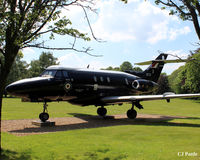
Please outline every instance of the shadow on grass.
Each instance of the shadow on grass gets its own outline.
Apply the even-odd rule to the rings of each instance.
[[[123,160],[127,158],[128,156],[126,154],[118,155],[114,155],[110,156],[109,149],[102,149],[104,150],[99,150],[91,152],[85,152],[84,154],[76,155],[62,155],[64,156],[63,159],[68,160],[84,159],[91,160]],[[31,152],[29,151],[20,152],[20,153],[13,151],[7,150],[3,150],[2,153],[2,155],[0,155],[0,160],[24,160],[41,159],[37,157],[31,157]],[[56,159],[56,155],[55,157],[54,153],[50,153],[51,156],[49,158],[53,160],[54,159]]]
[[[69,160],[75,160],[79,159],[88,160],[122,160],[127,159],[128,155],[124,154],[120,155],[116,154],[112,154],[112,157],[110,154],[112,153],[102,153],[98,151],[93,151],[95,152],[85,152],[84,154],[74,155],[66,155],[64,159]]]
[[[29,151],[27,151],[20,153],[8,150],[3,150],[1,156],[0,154],[0,159],[3,160],[30,160],[31,158],[31,152]]]
[[[112,126],[129,125],[141,125],[156,126],[160,126],[181,127],[200,127],[200,124],[176,122],[170,122],[171,120],[178,119],[184,119],[182,120],[189,119],[195,119],[193,120],[200,119],[200,118],[196,117],[181,117],[173,116],[151,115],[155,117],[151,118],[147,117],[138,117],[138,118],[134,120],[126,118],[117,118],[116,120],[114,116],[107,116],[103,118],[98,116],[83,114],[70,113],[74,116],[85,121],[82,121],[76,120],[76,122],[69,124],[62,125],[58,125],[51,127],[38,127],[26,128],[17,130],[13,130],[9,132],[20,135],[37,134],[52,132],[65,131],[79,129],[91,128],[108,127]]]

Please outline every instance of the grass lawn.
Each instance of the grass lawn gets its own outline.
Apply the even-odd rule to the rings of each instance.
[[[136,159],[141,160],[163,160],[167,159],[172,160],[181,159],[200,159],[200,101],[177,99],[173,99],[170,104],[163,101],[156,101],[142,102],[145,109],[143,110],[139,110],[138,113],[186,116],[191,118],[179,119],[174,119],[166,123],[157,123],[126,125],[121,125],[109,127],[105,127],[86,129],[80,129],[37,135],[21,136],[21,137],[6,133],[2,133],[2,144],[4,151],[4,155],[3,160],[63,160],[118,160],[125,159],[132,160]],[[24,103],[20,102],[20,99],[9,98],[3,100],[3,120],[14,119],[25,119],[38,118],[38,114],[42,111],[42,103]],[[61,103],[49,103],[48,111],[49,111],[51,117],[59,117],[72,116],[72,113],[76,113],[96,115],[96,108],[92,106],[86,107],[80,107],[63,102]],[[119,114],[124,114],[131,106],[129,103],[122,106],[108,106],[108,115]],[[198,156],[178,156],[178,152],[196,152]]]

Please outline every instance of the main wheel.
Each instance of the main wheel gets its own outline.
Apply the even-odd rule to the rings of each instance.
[[[98,108],[97,110],[97,114],[100,116],[105,116],[107,112],[107,109],[105,108]]]
[[[46,122],[49,118],[49,114],[47,113],[43,113],[45,112],[41,113],[40,113],[39,117],[42,122]]]
[[[137,111],[133,109],[131,109],[127,111],[127,117],[130,119],[135,119],[137,116]]]

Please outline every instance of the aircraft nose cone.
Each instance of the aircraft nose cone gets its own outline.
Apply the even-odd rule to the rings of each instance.
[[[12,93],[14,92],[14,86],[10,84],[11,85],[6,86],[5,90],[7,91],[5,92]]]

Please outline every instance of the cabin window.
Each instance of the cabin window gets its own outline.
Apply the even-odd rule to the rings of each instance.
[[[129,79],[125,78],[125,82],[128,86],[129,82],[128,84],[128,80]]]
[[[94,76],[94,82],[97,82],[97,78],[98,77]]]
[[[57,71],[56,75],[54,76],[57,78],[63,78],[62,71]]]
[[[50,76],[54,77],[56,73],[56,70],[48,70],[44,71],[41,75],[43,77],[50,77],[48,76],[52,77]]]
[[[101,82],[103,82],[104,81],[103,77],[100,77]]]
[[[110,79],[111,78],[107,77],[107,82],[110,83]]]
[[[63,76],[66,78],[69,78],[68,72],[66,71],[61,71],[63,72]]]
[[[146,76],[149,77],[151,76],[151,73],[146,73]]]

